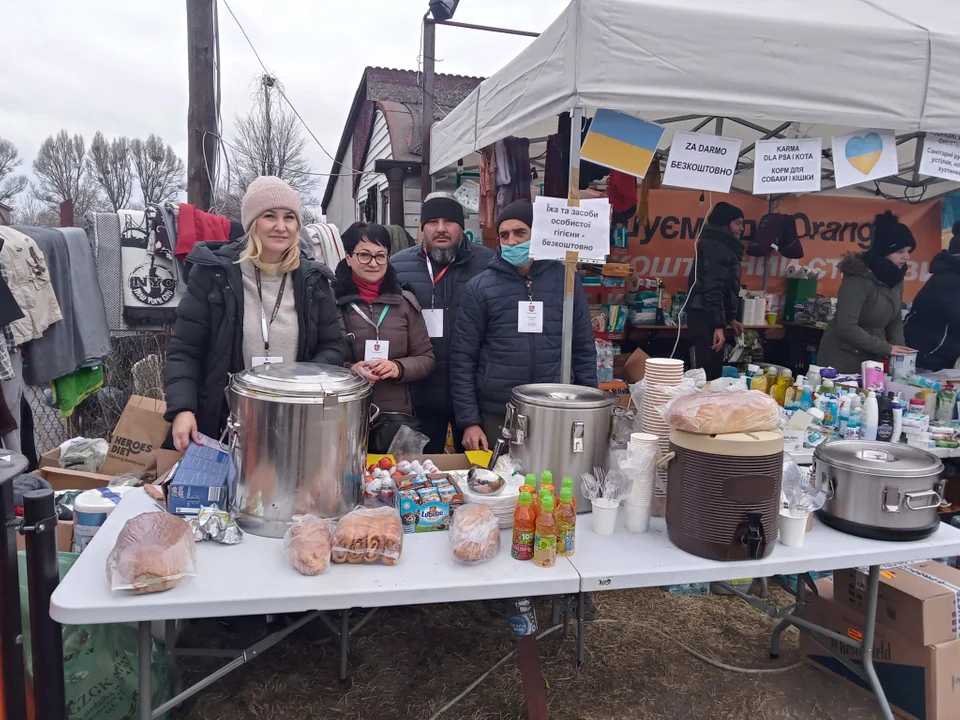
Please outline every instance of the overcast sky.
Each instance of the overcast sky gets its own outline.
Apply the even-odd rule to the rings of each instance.
[[[98,129],[110,137],[160,135],[186,160],[187,77],[186,12],[184,0],[0,0],[4,58],[0,66],[0,136],[16,144],[27,167],[44,139],[62,128],[90,139]],[[328,152],[334,154],[364,66],[380,66],[416,70],[422,19],[429,0],[228,0],[268,68],[285,84],[287,94]],[[437,33],[437,72],[486,76],[496,71],[530,43],[528,38],[439,26]],[[260,66],[221,0],[219,17],[222,69],[222,112],[226,139],[231,137],[234,116],[249,111]],[[570,0],[461,0],[455,20],[541,32],[557,17]],[[310,161],[317,172],[330,172],[331,159],[311,140],[308,145]]]

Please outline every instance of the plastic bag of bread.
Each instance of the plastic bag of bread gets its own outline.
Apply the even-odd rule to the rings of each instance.
[[[303,575],[316,575],[325,571],[329,565],[332,549],[332,522],[312,515],[304,515],[296,518],[285,534],[283,541],[287,556],[294,568]]]
[[[454,514],[450,535],[450,542],[456,561],[466,564],[475,564],[487,561],[496,556],[500,548],[500,531],[497,518],[487,506],[469,504],[459,507]]]
[[[176,586],[183,577],[195,576],[196,560],[196,550],[195,541],[187,522],[180,517],[164,512],[145,512],[126,521],[106,562],[107,577],[112,591],[131,591],[135,593],[150,593],[168,590]]]
[[[711,435],[733,433],[744,433],[777,430],[780,420],[780,408],[776,401],[767,394],[757,391],[741,392],[703,392],[676,397],[667,404],[663,411],[664,419],[671,428],[691,433]]]
[[[399,512],[395,508],[383,506],[376,508],[359,507],[344,516],[337,525],[333,540],[332,559],[334,563],[367,564],[381,562],[386,565],[395,565],[402,553],[403,537],[403,529]]]

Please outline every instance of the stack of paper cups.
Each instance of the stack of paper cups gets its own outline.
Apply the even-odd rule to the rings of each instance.
[[[645,374],[644,378],[646,387],[644,394],[641,425],[643,433],[656,436],[658,445],[663,455],[669,451],[669,428],[658,410],[672,398],[662,389],[679,386],[683,379],[684,364],[681,360],[661,358],[647,358],[645,365]],[[666,508],[666,469],[657,471],[651,512],[653,517],[664,517]]]
[[[622,501],[626,514],[627,529],[631,532],[647,532],[652,510],[654,488],[656,481],[656,461],[659,454],[659,440],[657,436],[645,433],[633,433],[627,450],[631,471],[632,486],[631,493]]]

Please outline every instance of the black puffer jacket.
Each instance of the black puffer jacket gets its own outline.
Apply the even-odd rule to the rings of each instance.
[[[703,313],[707,319],[711,329],[724,328],[739,317],[739,296],[744,246],[727,229],[707,223],[703,229],[697,249],[697,257],[688,279],[689,298],[686,311]]]
[[[429,411],[449,413],[453,408],[450,386],[449,363],[451,342],[456,312],[468,281],[484,271],[496,255],[496,251],[481,245],[472,243],[464,239],[449,269],[436,286],[435,304],[431,305],[433,288],[427,268],[423,245],[417,245],[395,254],[390,260],[396,271],[401,284],[410,288],[423,309],[444,309],[444,336],[432,338],[437,368],[430,377],[413,385],[413,400],[418,416]],[[443,269],[434,263],[433,268],[435,276]]]
[[[461,428],[481,424],[481,412],[502,414],[514,388],[527,383],[556,383],[561,381],[562,325],[564,285],[564,265],[556,261],[535,261],[528,276],[524,277],[511,265],[497,256],[486,271],[469,282],[461,301],[454,329],[450,363],[451,385],[457,423]],[[597,387],[597,374],[595,341],[588,303],[578,276],[574,296],[572,366],[572,384]],[[528,300],[527,279],[530,279],[532,300],[544,302],[543,333],[518,333],[518,303]]]
[[[199,243],[187,258],[193,265],[188,284],[188,291],[179,304],[176,323],[169,344],[166,368],[167,421],[172,421],[180,411],[195,412],[199,431],[212,437],[218,437],[225,425],[227,414],[225,391],[230,375],[243,370],[242,337],[244,304],[241,271],[236,262],[244,247],[239,241],[226,244]],[[292,273],[293,288],[299,323],[299,344],[297,360],[342,366],[344,359],[344,345],[330,283],[334,276],[324,265],[301,256],[300,267]]]
[[[960,255],[954,255],[945,250],[936,255],[930,265],[931,277],[917,295],[904,325],[905,344],[919,351],[917,365],[923,369],[935,371],[953,367],[960,356]]]

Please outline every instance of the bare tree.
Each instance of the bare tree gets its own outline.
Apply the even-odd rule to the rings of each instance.
[[[183,192],[186,187],[184,164],[170,145],[165,145],[160,137],[152,134],[144,141],[139,139],[132,140],[130,145],[134,168],[140,187],[144,203],[161,203],[174,199],[178,193]]]
[[[8,203],[28,186],[28,181],[25,176],[17,175],[12,175],[15,169],[20,166],[22,162],[19,156],[17,148],[10,141],[0,138],[0,202]]]
[[[39,199],[35,192],[28,192],[20,196],[16,201],[14,206],[13,223],[19,225],[49,227],[58,227],[60,219],[59,213],[51,210],[50,206]]]
[[[130,140],[124,136],[108,141],[99,130],[91,142],[88,160],[90,174],[103,191],[114,211],[128,207],[132,196],[133,176]]]
[[[88,211],[96,209],[100,204],[99,189],[88,173],[86,146],[83,137],[78,134],[70,137],[65,129],[56,136],[49,136],[41,146],[32,167],[40,183],[34,189],[37,198],[49,206],[51,210],[57,211],[61,203],[67,200],[72,200],[74,204],[74,216],[79,223]]]

